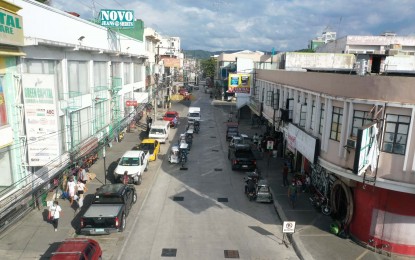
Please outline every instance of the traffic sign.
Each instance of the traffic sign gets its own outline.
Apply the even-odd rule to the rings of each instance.
[[[283,233],[293,233],[295,232],[295,228],[296,222],[294,221],[284,221],[283,224]]]
[[[267,149],[269,150],[273,150],[274,142],[275,141],[269,140],[271,141],[267,141]]]
[[[138,102],[133,100],[130,100],[126,101],[126,106],[132,106],[137,107],[138,106]]]

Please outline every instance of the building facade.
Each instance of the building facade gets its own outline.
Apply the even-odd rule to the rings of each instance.
[[[415,201],[415,140],[414,136],[415,96],[411,88],[415,83],[415,79],[409,75],[391,76],[361,76],[355,73],[349,74],[335,73],[331,70],[323,72],[274,70],[258,69],[256,73],[256,79],[253,87],[250,105],[263,107],[260,111],[253,111],[266,118],[276,132],[280,133],[282,146],[281,151],[294,172],[300,174],[310,174],[313,185],[323,196],[328,197],[333,216],[341,222],[354,238],[369,246],[396,254],[415,255],[414,229],[415,209],[411,206]]]
[[[7,12],[14,20],[15,32],[24,27],[21,19],[25,20],[24,35],[24,42],[8,42],[0,44],[0,78],[3,101],[1,108],[2,122],[0,131],[2,136],[8,136],[2,147],[1,165],[6,170],[2,179],[0,195],[0,226],[3,227],[18,219],[49,188],[52,178],[61,181],[62,173],[82,161],[90,155],[102,151],[107,143],[117,139],[119,132],[124,131],[128,124],[141,107],[136,104],[147,104],[150,100],[145,84],[145,63],[147,59],[144,42],[90,22],[34,1],[18,0],[13,2],[22,9],[15,14],[19,8],[2,0],[0,12]],[[0,37],[1,42],[5,37]]]

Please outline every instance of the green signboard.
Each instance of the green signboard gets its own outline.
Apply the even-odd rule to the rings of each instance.
[[[109,27],[134,28],[134,11],[130,10],[114,10],[104,9],[100,11],[100,23],[102,26]]]

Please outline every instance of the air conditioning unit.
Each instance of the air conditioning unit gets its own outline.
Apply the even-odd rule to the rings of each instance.
[[[348,138],[347,140],[346,147],[354,149],[356,149],[356,139],[354,139]]]

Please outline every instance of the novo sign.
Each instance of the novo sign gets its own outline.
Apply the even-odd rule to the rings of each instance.
[[[311,136],[306,133],[294,125],[290,123],[288,127],[287,147],[291,150],[295,150],[299,152],[309,161],[314,164],[318,156],[319,148],[319,144],[318,139]]]
[[[102,26],[111,27],[134,27],[134,12],[131,10],[109,10],[105,9],[100,11],[100,23]]]
[[[16,45],[20,45],[20,46],[24,44],[23,30],[23,26],[22,17],[18,15],[11,13],[0,8],[0,43],[5,44]]]

